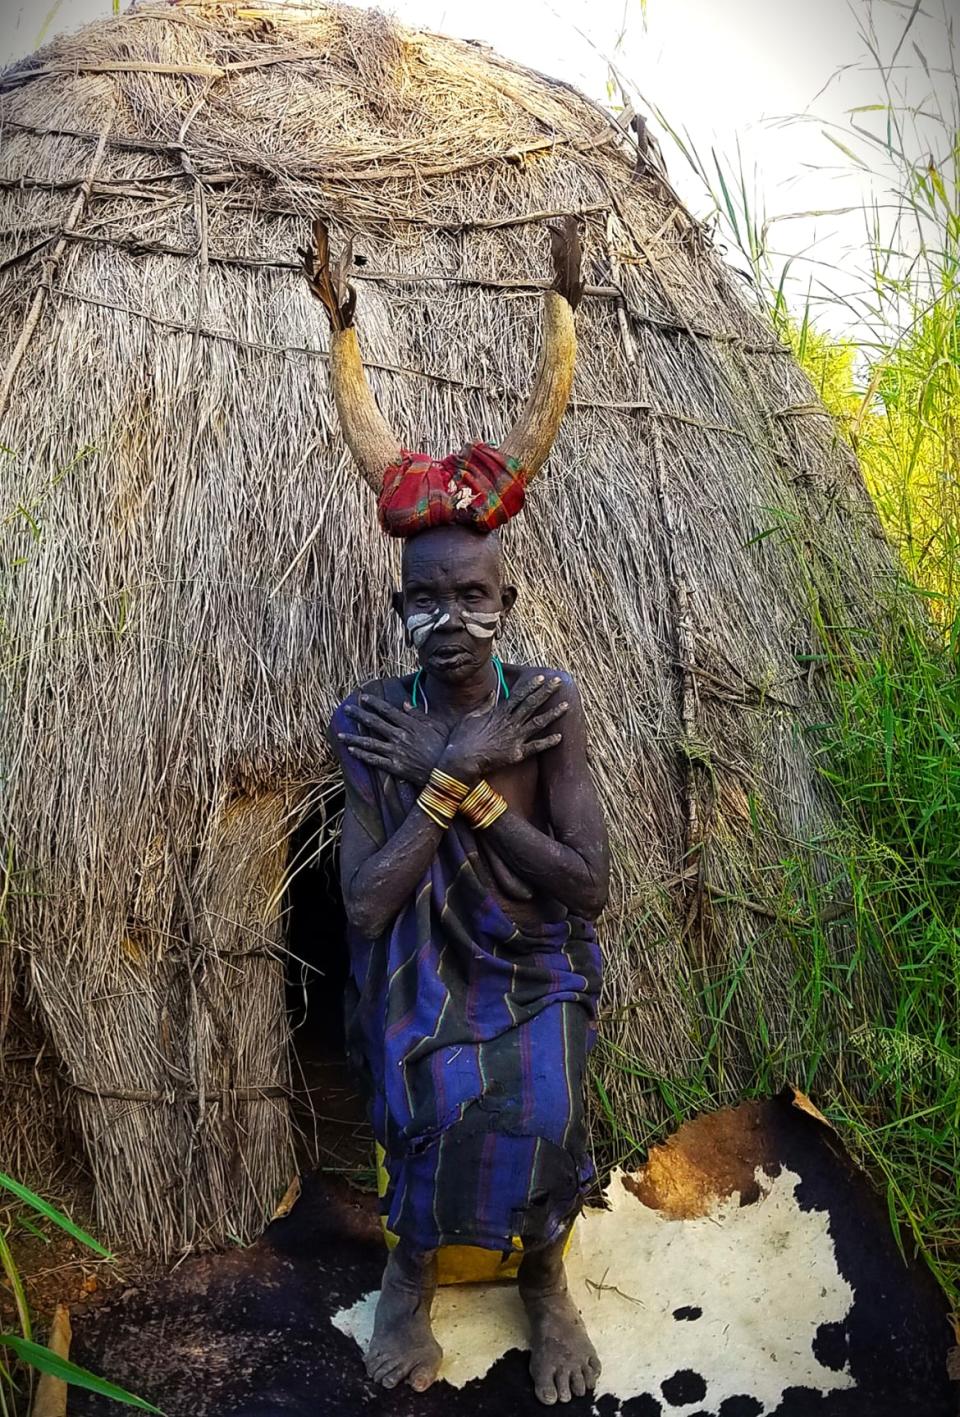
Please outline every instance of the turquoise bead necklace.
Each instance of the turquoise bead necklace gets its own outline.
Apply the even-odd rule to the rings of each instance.
[[[499,703],[501,696],[507,701],[510,696],[510,690],[505,677],[502,662],[497,656],[493,656],[493,662],[497,676],[497,688],[495,704]],[[421,684],[423,669],[419,667],[415,674],[411,691],[411,700],[413,707],[418,707],[418,694],[422,701],[424,713],[429,713],[429,708],[427,698]]]

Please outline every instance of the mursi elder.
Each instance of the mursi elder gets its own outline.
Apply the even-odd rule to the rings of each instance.
[[[518,1235],[523,1245],[518,1284],[531,1327],[531,1372],[538,1397],[547,1404],[582,1395],[596,1385],[600,1363],[566,1287],[562,1250],[591,1172],[586,1145],[582,1092],[600,985],[600,958],[592,923],[606,902],[608,869],[606,832],[586,761],[584,721],[577,688],[568,674],[548,667],[503,664],[493,651],[517,592],[504,580],[498,527],[522,507],[526,485],[545,460],[569,395],[575,351],[573,309],[579,297],[579,245],[573,220],[551,235],[558,278],[546,296],[544,345],[535,385],[520,421],[500,448],[477,443],[440,462],[403,450],[376,408],[364,375],[352,321],[355,295],[345,281],[350,255],[331,273],[325,227],[315,224],[316,251],[306,252],[306,275],[332,320],[331,376],[343,431],[363,474],[376,490],[383,530],[403,538],[402,587],[393,600],[420,663],[415,674],[372,682],[337,706],[330,730],[347,785],[340,871],[351,936],[347,1048],[369,1087],[375,1135],[384,1149],[389,1183],[383,1205],[388,1228],[400,1238],[388,1259],[366,1362],[369,1376],[389,1388],[405,1380],[420,1391],[434,1382],[443,1356],[429,1325],[438,1247],[459,1243],[507,1253]]]

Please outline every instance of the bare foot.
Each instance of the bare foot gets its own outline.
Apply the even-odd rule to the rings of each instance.
[[[436,1287],[436,1256],[406,1251],[402,1242],[389,1255],[375,1317],[374,1332],[365,1360],[367,1375],[387,1388],[394,1388],[405,1379],[416,1391],[423,1392],[435,1381],[442,1359],[442,1350],[432,1334],[430,1311]]]
[[[524,1304],[531,1324],[531,1355],[530,1370],[538,1400],[548,1405],[583,1396],[594,1388],[600,1375],[601,1365],[581,1318],[564,1285],[560,1292],[539,1294],[523,1293]]]
[[[548,1405],[571,1400],[593,1390],[600,1375],[601,1365],[576,1306],[569,1296],[563,1262],[566,1231],[555,1243],[526,1252],[519,1273],[519,1289],[531,1326],[531,1374],[538,1399]]]

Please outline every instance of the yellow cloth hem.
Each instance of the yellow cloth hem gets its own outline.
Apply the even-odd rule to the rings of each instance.
[[[513,1241],[513,1252],[504,1256],[501,1252],[468,1245],[452,1245],[441,1247],[438,1252],[438,1283],[442,1285],[493,1282],[517,1277],[523,1249],[521,1238],[514,1236]],[[376,1163],[378,1196],[382,1199],[386,1194],[388,1183],[384,1149],[376,1142]],[[385,1219],[381,1216],[381,1223],[388,1248],[392,1249],[398,1242],[398,1236],[388,1229]],[[564,1254],[569,1245],[572,1232],[572,1226],[564,1248]]]

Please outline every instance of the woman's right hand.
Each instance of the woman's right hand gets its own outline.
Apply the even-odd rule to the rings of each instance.
[[[534,675],[514,689],[509,698],[496,706],[490,713],[465,717],[453,731],[437,764],[441,770],[471,786],[482,778],[558,745],[562,740],[562,733],[550,729],[569,709],[566,701],[551,703],[561,685],[561,678]]]
[[[402,711],[383,700],[368,694],[359,694],[359,706],[347,705],[345,711],[358,725],[359,733],[337,735],[350,753],[368,765],[422,788],[426,784],[446,745],[447,731],[443,724],[407,703]]]

